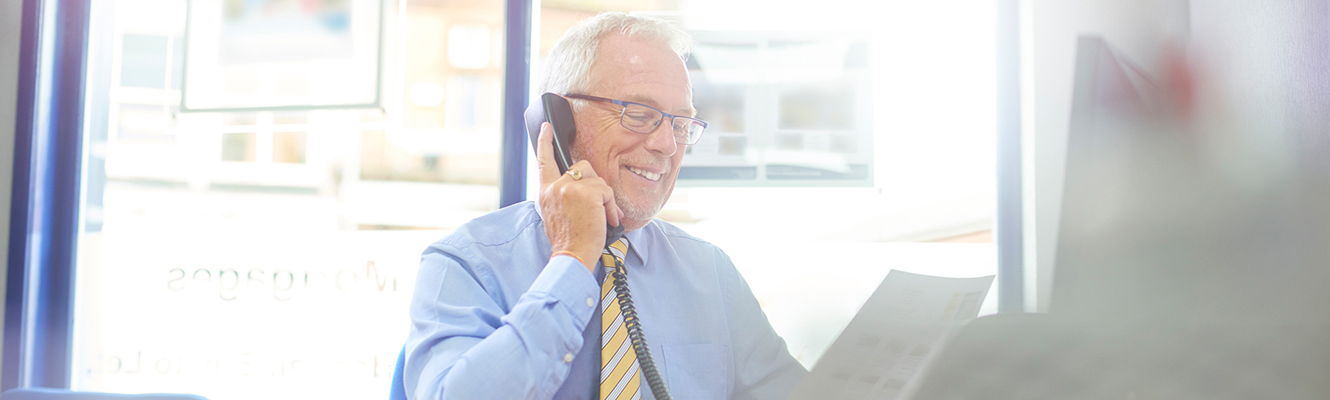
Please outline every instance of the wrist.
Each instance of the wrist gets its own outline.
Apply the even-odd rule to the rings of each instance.
[[[570,256],[574,258],[580,262],[583,265],[589,269],[593,268],[595,265],[587,264],[586,260],[591,258],[585,258],[571,251],[563,250],[561,251],[555,251],[551,256],[551,258],[562,255]]]

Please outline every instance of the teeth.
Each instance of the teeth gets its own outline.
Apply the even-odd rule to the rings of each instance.
[[[648,180],[655,181],[661,179],[661,174],[647,171],[632,167],[626,167],[631,171],[648,179]]]

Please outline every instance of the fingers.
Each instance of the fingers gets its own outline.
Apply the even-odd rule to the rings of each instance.
[[[569,168],[578,170],[582,176],[580,180],[575,180],[581,185],[585,185],[598,193],[600,198],[600,201],[605,211],[605,216],[606,222],[612,226],[618,226],[623,215],[622,210],[618,207],[614,197],[613,189],[609,187],[605,181],[599,177],[588,161],[583,160],[574,164]],[[572,180],[571,176],[567,179]],[[568,190],[565,186],[564,190]]]
[[[606,222],[612,226],[618,226],[623,215],[622,211],[617,205],[614,195],[613,189],[601,178],[598,175],[587,161],[583,160],[576,163],[570,169],[576,169],[582,174],[582,178],[578,182],[597,191],[600,197],[600,201],[605,211],[605,216]]]
[[[542,185],[548,185],[552,183],[560,177],[560,173],[552,154],[553,148],[553,133],[552,126],[547,122],[542,123],[538,137],[538,143],[536,151],[538,162],[538,169],[540,174]]]
[[[585,160],[582,160],[575,163],[571,166],[569,170],[575,169],[579,171],[581,175],[581,180],[585,181],[588,178],[598,178],[598,176],[589,162]]]
[[[551,126],[547,122],[541,126],[537,142],[537,154],[541,179],[540,200],[546,232],[554,251],[566,250],[592,257],[599,253],[604,244],[606,225],[620,226],[623,214],[614,199],[614,190],[597,174],[590,162],[583,160],[575,163],[569,168],[577,170],[578,174],[560,174],[555,159],[553,144],[554,134]]]
[[[624,213],[619,208],[615,200],[611,188],[611,190],[604,205],[606,212],[606,220],[609,225],[614,226],[619,226]]]

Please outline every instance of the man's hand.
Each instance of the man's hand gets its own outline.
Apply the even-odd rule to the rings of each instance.
[[[559,174],[557,165],[553,157],[553,131],[551,125],[547,122],[542,124],[538,139],[537,155],[541,180],[539,202],[542,212],[545,232],[550,241],[553,252],[568,251],[579,256],[589,270],[593,269],[605,243],[606,223],[618,226],[623,213],[615,203],[613,191],[585,160],[576,162],[570,169],[580,171],[580,180],[569,174]]]

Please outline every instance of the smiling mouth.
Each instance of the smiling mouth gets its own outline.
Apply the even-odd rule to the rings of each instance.
[[[662,174],[652,172],[628,166],[624,167],[630,171],[651,181],[657,181],[661,178]]]

